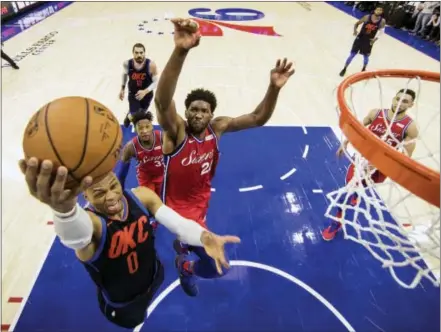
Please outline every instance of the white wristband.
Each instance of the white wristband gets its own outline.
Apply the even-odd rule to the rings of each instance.
[[[66,213],[62,213],[54,210],[53,211],[54,216],[58,217],[62,219],[70,218],[71,217],[78,213],[78,208],[81,208],[78,203],[73,207],[73,209]]]
[[[206,231],[204,228],[194,221],[185,218],[180,215],[173,210],[163,204],[157,211],[155,215],[156,220],[167,228],[173,233],[177,235],[179,240],[182,242],[192,246],[198,246],[202,247],[201,237],[203,232]]]

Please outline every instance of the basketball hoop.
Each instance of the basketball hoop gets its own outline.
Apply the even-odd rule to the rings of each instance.
[[[416,108],[419,108],[422,84],[440,83],[440,73],[415,70],[388,69],[369,72],[357,73],[345,79],[337,88],[337,96],[339,115],[339,126],[349,142],[355,150],[352,155],[346,150],[345,152],[354,166],[354,176],[345,186],[326,195],[330,201],[325,216],[341,223],[346,238],[359,243],[369,250],[374,257],[383,263],[383,267],[388,268],[394,279],[402,286],[408,288],[415,288],[424,277],[430,280],[434,285],[439,286],[440,247],[440,193],[439,148],[430,148],[429,145],[439,143],[439,99],[426,103],[430,107],[435,105],[437,109],[430,117],[430,112],[422,113],[428,118],[426,126],[420,126],[419,135],[416,144],[417,148],[421,146],[427,150],[424,156],[410,158],[403,151],[404,142],[394,148],[368,130],[360,120],[373,108],[385,109],[383,95],[391,99],[401,88],[410,89],[409,84],[416,82],[418,86]],[[358,99],[369,98],[358,115],[353,99],[355,85],[360,82],[365,82],[365,89]],[[389,178],[383,183],[376,183],[372,179],[372,175],[377,170]],[[374,94],[371,81],[375,82],[375,89],[380,93],[380,104],[372,98]],[[386,96],[380,78],[387,80],[389,84],[389,90]],[[431,98],[440,98],[438,84],[437,92],[429,93]],[[341,218],[331,211],[338,207],[342,212]],[[350,204],[349,199],[357,194],[357,202]],[[416,268],[417,274],[409,279],[409,270],[414,273]],[[400,270],[405,276],[397,274],[397,267],[405,268]],[[350,92],[351,103],[348,102],[347,92]],[[427,129],[436,122],[435,129]],[[418,125],[418,118],[412,117]],[[386,133],[390,133],[391,124]],[[407,86],[402,80],[407,79]],[[371,107],[365,108],[368,103]]]

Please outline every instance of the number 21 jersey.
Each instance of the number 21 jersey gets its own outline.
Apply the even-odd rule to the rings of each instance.
[[[219,157],[218,140],[210,124],[205,131],[204,137],[200,140],[187,132],[183,142],[170,154],[164,156],[165,170],[165,175],[163,184],[162,197],[164,203],[186,218],[193,220],[205,226],[205,219],[211,194],[211,181],[214,176]]]

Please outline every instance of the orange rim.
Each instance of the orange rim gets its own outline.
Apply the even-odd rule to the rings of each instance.
[[[440,73],[415,70],[392,69],[358,73],[350,76],[343,81],[339,86],[337,92],[338,103],[341,111],[339,125],[344,134],[355,149],[385,175],[411,192],[435,206],[440,207],[440,175],[439,173],[415,161],[391,147],[378,138],[366,128],[362,124],[352,113],[346,101],[344,94],[346,89],[351,85],[364,80],[376,77],[399,78],[408,78],[419,77],[423,80],[440,83]]]

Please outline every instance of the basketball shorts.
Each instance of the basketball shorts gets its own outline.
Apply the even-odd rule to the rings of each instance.
[[[135,93],[129,93],[128,97],[129,105],[129,112],[132,114],[137,112],[141,109],[145,111],[147,111],[150,105],[153,98],[153,92],[149,92],[142,100],[137,100],[135,96],[137,94]]]
[[[351,53],[359,53],[363,55],[369,56],[371,54],[372,48],[371,42],[369,38],[356,37],[352,46]]]
[[[157,269],[152,283],[147,291],[139,296],[134,300],[127,304],[121,305],[111,304],[107,303],[103,296],[101,291],[98,291],[98,299],[100,310],[108,320],[118,326],[131,329],[144,322],[147,312],[148,307],[151,303],[152,299],[164,280],[164,267],[158,259],[157,264]]]
[[[139,186],[147,187],[148,188],[155,192],[160,198],[161,196],[161,192],[163,180],[163,179],[162,175],[160,178],[156,179],[148,179],[150,180],[143,179],[139,179],[138,177],[138,182]]]
[[[386,179],[387,178],[384,174],[377,170],[371,175],[371,177],[372,181],[375,183],[383,183]],[[346,184],[350,183],[348,182],[353,178],[354,174],[355,167],[354,164],[351,164],[347,171],[346,178]],[[362,181],[364,187],[366,187],[366,185],[365,181]]]

